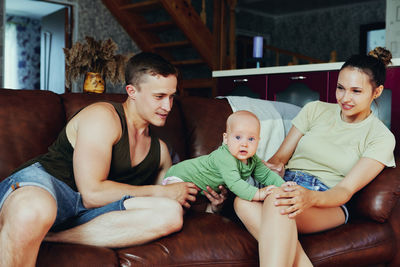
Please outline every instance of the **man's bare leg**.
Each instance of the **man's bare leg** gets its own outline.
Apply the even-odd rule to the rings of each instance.
[[[91,245],[111,247],[122,247],[141,244],[154,240],[180,230],[183,224],[183,210],[181,206],[178,202],[167,198],[145,197],[139,197],[135,198],[127,199],[124,203],[126,211],[115,211],[104,214],[80,226],[56,233],[49,233],[44,240],[49,241],[86,244]]]
[[[35,266],[36,260],[41,242],[46,234],[53,224],[56,217],[57,211],[56,201],[47,191],[38,187],[29,186],[25,186],[14,191],[6,200],[0,212],[0,266],[10,266],[14,267],[23,266]]]

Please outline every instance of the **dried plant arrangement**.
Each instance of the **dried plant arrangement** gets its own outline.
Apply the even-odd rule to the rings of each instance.
[[[124,69],[127,61],[131,55],[114,54],[118,48],[117,44],[110,38],[103,41],[96,41],[93,37],[85,36],[86,43],[76,42],[70,49],[64,48],[66,68],[65,73],[66,87],[70,88],[72,82],[77,80],[80,77],[86,75],[87,72],[99,73],[103,78],[114,84],[119,83],[124,81]]]

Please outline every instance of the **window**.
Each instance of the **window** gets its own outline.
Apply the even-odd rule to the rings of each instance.
[[[383,22],[379,22],[377,23],[362,25],[360,27],[360,54],[365,54],[372,50],[376,47],[379,46],[384,47],[386,46],[385,35],[386,32],[385,27],[385,23]]]

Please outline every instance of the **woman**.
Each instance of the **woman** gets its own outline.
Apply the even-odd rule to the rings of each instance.
[[[349,215],[345,204],[353,195],[376,177],[386,167],[395,167],[393,151],[395,144],[394,136],[379,119],[372,114],[371,103],[382,94],[386,73],[386,66],[390,63],[391,53],[383,48],[376,48],[367,55],[355,55],[345,62],[339,73],[336,92],[337,104],[333,104],[316,101],[307,104],[292,122],[293,126],[277,152],[266,164],[279,173],[287,181],[292,180],[299,184],[284,190],[278,189],[262,203],[249,202],[238,198],[235,199],[235,210],[249,231],[259,242],[260,266],[313,266],[302,248],[297,238],[298,233],[313,233],[336,227],[346,223]]]

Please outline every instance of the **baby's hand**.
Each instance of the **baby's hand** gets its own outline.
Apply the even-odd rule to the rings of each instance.
[[[295,187],[293,186],[297,185],[297,183],[292,181],[289,181],[285,182],[285,183],[281,185],[281,188],[286,192],[290,192],[295,190]]]
[[[272,185],[264,187],[260,189],[259,188],[256,194],[252,200],[255,201],[263,201],[266,197],[272,193],[272,189],[277,188],[275,185]]]
[[[267,196],[272,193],[272,189],[277,188],[275,185],[271,185],[267,186],[261,189],[264,190],[265,190],[266,196]]]
[[[293,181],[288,181],[283,184],[281,185],[284,186],[292,186],[297,185],[297,183]]]

